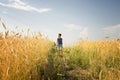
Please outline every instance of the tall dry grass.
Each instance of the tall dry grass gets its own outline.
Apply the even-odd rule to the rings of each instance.
[[[75,76],[77,76],[77,79],[80,80],[80,79],[85,80],[120,80],[120,41],[114,40],[105,40],[103,41],[83,41],[79,42],[74,46],[66,48],[65,49],[64,51],[67,58],[68,58],[67,61],[69,66],[68,69],[69,69],[68,72],[73,74],[70,75]]]
[[[63,50],[63,57],[60,57],[56,55],[57,53],[56,46],[48,39],[42,36],[40,33],[36,34],[32,34],[32,36],[29,36],[30,34],[29,28],[26,34],[28,35],[21,34],[22,32],[9,31],[3,22],[2,23],[2,28],[4,29],[4,33],[0,33],[0,80],[59,80],[63,80],[63,78],[60,79],[58,75],[57,74],[60,73],[59,75],[65,75],[63,76],[69,80],[120,80],[120,41],[115,40],[111,40],[105,41],[107,40],[101,41],[81,41],[75,44],[74,46],[66,47]],[[61,73],[62,71],[64,73],[62,74]]]
[[[30,37],[28,36],[20,36],[22,35],[21,32],[14,33],[7,30],[7,29],[4,23],[2,23],[2,27],[3,27],[5,31],[4,32],[0,37],[0,80],[36,80],[40,79],[42,73],[39,71],[44,68],[44,64],[48,63],[47,62],[47,60],[48,54],[52,46],[52,42],[46,38],[44,38],[40,35],[35,35]]]

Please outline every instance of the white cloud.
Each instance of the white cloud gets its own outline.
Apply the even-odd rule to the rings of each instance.
[[[78,25],[74,24],[65,24],[64,27],[65,27],[69,30],[71,31],[72,30],[80,30],[82,28]]]
[[[120,38],[120,24],[116,25],[115,25],[103,28],[102,31],[103,29],[104,35],[105,37],[109,37]]]
[[[80,37],[83,39],[88,39],[88,28],[87,27],[83,27],[80,33]]]
[[[113,30],[119,29],[120,31],[120,24],[116,25],[115,25],[103,28],[103,30],[108,30],[115,29]]]
[[[80,32],[78,33],[80,38],[83,39],[87,39],[88,37],[88,29],[89,28],[85,27],[79,25],[73,24],[68,24],[64,25],[68,30],[73,31]]]
[[[52,9],[48,8],[39,8],[39,9],[30,5],[29,5],[25,3],[21,0],[9,0],[9,2],[10,3],[6,4],[0,2],[0,6],[6,7],[13,8],[26,11],[33,11],[41,13],[50,11]]]

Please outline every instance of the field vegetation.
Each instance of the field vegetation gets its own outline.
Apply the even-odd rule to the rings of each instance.
[[[0,34],[0,80],[120,80],[120,41],[118,40],[113,40],[93,41],[82,41],[78,42],[72,46],[66,47],[64,47],[62,54],[62,56],[60,56],[56,49],[56,46],[52,40],[51,42],[48,38],[44,37],[39,33],[32,35],[33,36],[25,35],[21,34],[21,32],[8,31],[4,23],[2,23],[2,27],[4,28],[4,32]],[[27,34],[29,33],[28,31]]]

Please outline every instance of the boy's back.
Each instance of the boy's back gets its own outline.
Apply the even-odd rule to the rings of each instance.
[[[62,38],[57,38],[57,40],[58,44],[62,44]]]

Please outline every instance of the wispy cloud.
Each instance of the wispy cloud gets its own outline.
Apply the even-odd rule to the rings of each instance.
[[[120,38],[120,24],[116,25],[115,25],[103,28],[102,29],[104,33],[104,36],[107,37]]]
[[[64,27],[65,27],[69,30],[71,31],[74,30],[81,30],[82,27],[78,25],[74,24],[65,24]]]
[[[65,24],[67,25],[63,25],[70,31],[78,31],[80,33],[78,33],[80,38],[83,39],[87,39],[88,37],[88,29],[89,28],[78,25],[74,24]]]
[[[82,28],[82,29],[80,33],[80,37],[83,39],[88,39],[88,29],[89,28],[86,27]]]
[[[48,8],[37,8],[27,4],[21,0],[9,0],[9,3],[8,4],[2,3],[0,1],[0,6],[6,7],[13,8],[20,10],[29,11],[33,11],[41,13],[50,11],[52,9]]]

